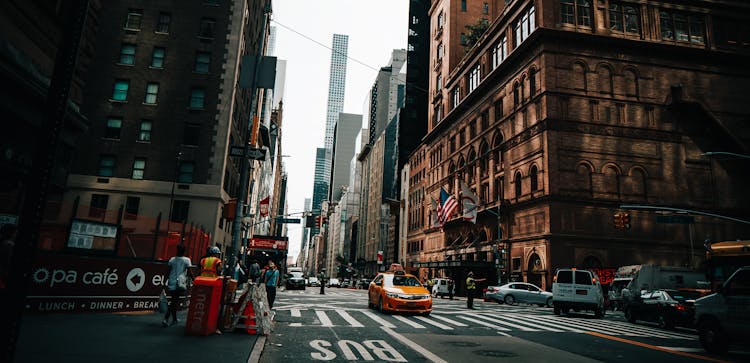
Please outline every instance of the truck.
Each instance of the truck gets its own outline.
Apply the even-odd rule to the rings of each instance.
[[[695,322],[698,330],[699,340],[704,349],[710,353],[725,354],[730,348],[734,344],[746,347],[750,344],[750,266],[745,266],[737,269],[717,288],[715,293],[696,300],[695,305]]]
[[[726,241],[703,245],[706,250],[706,273],[707,277],[710,282],[712,291],[715,292],[723,283],[726,278],[730,276],[739,268],[743,266],[750,266],[750,240],[740,240],[736,241]]]
[[[642,264],[644,265],[627,266],[634,272],[632,279],[622,291],[622,299],[625,306],[629,303],[631,299],[639,297],[642,292],[659,289],[681,289],[685,288],[696,289],[707,287],[708,283],[704,272],[698,271],[685,267],[663,266],[652,264]]]

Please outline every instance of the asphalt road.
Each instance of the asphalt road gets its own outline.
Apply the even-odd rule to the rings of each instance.
[[[475,300],[476,311],[465,309],[465,299],[459,297],[454,300],[435,298],[433,313],[429,317],[395,314],[384,314],[367,308],[367,294],[365,290],[328,288],[322,296],[317,288],[303,291],[280,291],[277,296],[273,332],[268,338],[260,362],[303,361],[325,361],[342,362],[354,360],[402,362],[548,362],[657,362],[661,363],[682,362],[750,362],[750,349],[735,351],[724,357],[706,354],[698,343],[695,331],[688,329],[664,330],[647,323],[630,324],[625,320],[620,312],[609,313],[602,319],[596,319],[590,314],[554,316],[552,309],[521,304],[512,306]]]

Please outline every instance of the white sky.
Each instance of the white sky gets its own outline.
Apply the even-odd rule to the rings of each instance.
[[[302,212],[304,205],[304,199],[312,197],[316,147],[323,147],[324,137],[332,38],[334,33],[349,35],[345,100],[343,112],[361,114],[365,98],[373,84],[379,68],[387,65],[393,49],[403,49],[407,48],[408,18],[408,0],[272,0],[273,13],[271,26],[276,27],[276,57],[287,60],[282,133],[282,149],[288,174],[287,195],[289,213]],[[289,255],[297,255],[301,248],[301,224],[289,224]],[[310,40],[286,28],[292,29],[314,40]]]

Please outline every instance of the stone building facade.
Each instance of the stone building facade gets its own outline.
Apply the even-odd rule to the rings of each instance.
[[[475,44],[464,46],[451,35],[442,35],[439,24],[474,23],[468,20],[451,19],[454,0],[434,1],[431,11],[432,70],[428,134],[423,140],[427,161],[425,178],[412,186],[424,185],[426,198],[412,207],[414,217],[429,221],[430,197],[437,199],[441,186],[458,197],[462,179],[481,199],[477,224],[462,221],[459,212],[438,231],[423,228],[423,234],[411,233],[426,241],[440,233],[443,240],[435,245],[426,242],[415,265],[430,274],[460,277],[472,269],[493,282],[498,278],[528,281],[548,290],[556,267],[606,268],[639,263],[700,266],[703,239],[734,239],[750,233],[747,227],[715,218],[697,217],[694,225],[657,224],[654,212],[631,209],[632,229],[618,230],[613,227],[613,214],[623,205],[656,205],[704,211],[747,220],[749,193],[740,186],[747,175],[737,160],[711,159],[702,153],[720,151],[747,154],[750,147],[749,117],[743,88],[750,76],[745,66],[749,59],[747,31],[731,25],[749,21],[747,7],[742,1],[693,3],[689,6],[677,1],[637,2],[601,0],[591,1],[553,0],[515,1],[499,6],[488,27]],[[449,42],[447,54],[437,55],[436,48],[440,42]],[[508,251],[506,260],[495,263],[501,249]],[[444,65],[440,58],[452,60],[456,52],[460,61]]]

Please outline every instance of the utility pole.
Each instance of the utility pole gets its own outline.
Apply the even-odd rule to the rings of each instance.
[[[225,269],[227,276],[232,276],[236,262],[236,256],[242,231],[242,221],[244,217],[244,206],[248,193],[249,176],[252,172],[254,161],[250,163],[248,159],[250,146],[257,143],[257,130],[260,121],[257,110],[258,106],[257,83],[265,42],[265,35],[271,9],[270,0],[267,0],[264,7],[264,18],[256,51],[250,89],[251,97],[251,107],[250,114],[252,122],[247,134],[247,139],[243,144],[244,153],[240,160],[240,181],[232,235],[231,246],[228,254],[229,260],[227,265],[229,268]]]

